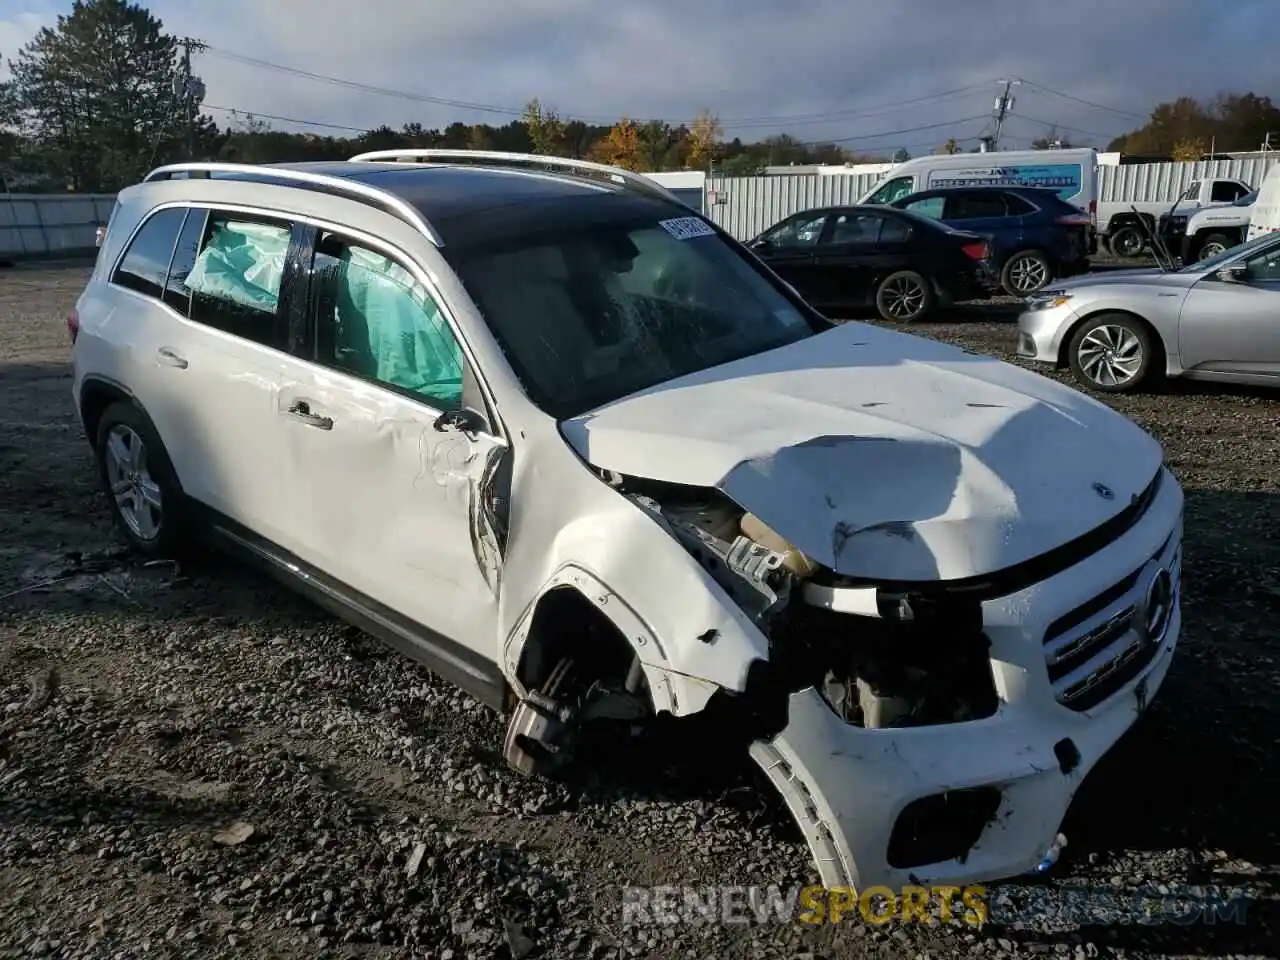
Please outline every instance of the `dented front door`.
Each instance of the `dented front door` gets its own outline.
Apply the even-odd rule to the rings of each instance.
[[[284,383],[276,403],[282,458],[287,466],[285,503],[297,555],[350,587],[439,634],[488,657],[496,656],[496,556],[473,534],[486,470],[506,448],[490,435],[435,427],[443,412],[368,383],[306,363],[310,376]]]
[[[484,488],[506,447],[494,434],[461,344],[435,300],[394,251],[317,230],[304,311],[290,325],[298,334],[292,367],[275,396],[274,416],[285,473],[276,482],[287,487],[285,500],[292,549],[298,556],[371,600],[488,659],[496,659],[498,554],[485,523]]]

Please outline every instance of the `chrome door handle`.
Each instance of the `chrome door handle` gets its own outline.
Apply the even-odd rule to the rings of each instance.
[[[157,352],[157,362],[162,365],[168,366],[180,369],[186,369],[189,365],[188,361],[172,349],[165,347],[161,347]]]
[[[324,430],[332,430],[335,421],[329,417],[313,414],[310,410],[309,404],[305,401],[295,401],[286,411],[287,415],[309,426]]]

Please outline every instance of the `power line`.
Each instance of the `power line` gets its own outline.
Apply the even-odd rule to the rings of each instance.
[[[818,146],[828,144],[846,143],[914,133],[922,131],[954,126],[979,120],[987,119],[986,113],[973,116],[901,129],[874,133],[815,141],[805,143],[806,146]]]
[[[1043,125],[1046,127],[1097,138],[1111,140],[1123,134],[1107,134],[1083,129],[1022,114],[1014,114],[1010,119],[1019,119]]]
[[[362,134],[368,132],[368,128],[357,127],[327,122],[301,119],[232,107],[207,104],[202,104],[200,108],[256,119],[272,120],[314,127],[338,130]]]
[[[1144,120],[1150,119],[1149,114],[1142,114],[1113,107],[1080,98],[1044,85],[1022,78],[1022,82],[1028,86],[1054,96],[1086,106],[1116,114],[1122,116]]]
[[[217,47],[208,46],[205,52],[237,63],[363,92],[416,102],[500,115],[517,118],[523,115],[524,109],[420,94],[319,73],[243,55]],[[953,97],[978,90],[987,85],[983,82],[903,100],[884,103],[873,109],[848,109],[796,115],[767,115],[720,119],[720,124],[723,129],[775,125],[808,124],[887,115],[897,112],[898,108]],[[617,121],[617,116],[574,114],[571,119],[611,124]],[[688,124],[690,120],[672,121],[673,125]]]
[[[975,91],[985,87],[985,82],[900,101],[890,102],[872,110],[842,110],[802,115],[783,115],[722,120],[721,125],[727,128],[738,128],[748,126],[821,122],[888,115],[897,113],[899,107],[940,100]]]

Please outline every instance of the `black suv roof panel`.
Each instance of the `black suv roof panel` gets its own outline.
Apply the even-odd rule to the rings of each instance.
[[[415,207],[448,245],[467,245],[481,238],[534,229],[537,221],[548,226],[569,221],[607,219],[667,211],[674,208],[658,200],[610,183],[578,178],[571,174],[529,169],[516,170],[468,165],[330,161],[302,163],[280,163],[273,166],[353,180],[392,193]]]

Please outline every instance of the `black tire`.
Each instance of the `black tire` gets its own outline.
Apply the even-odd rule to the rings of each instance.
[[[148,559],[178,559],[185,545],[182,494],[166,450],[149,418],[134,404],[122,401],[109,405],[99,420],[95,438],[95,448],[99,478],[110,504],[114,520],[131,547]],[[152,504],[147,514],[154,522],[154,529],[136,520],[143,508],[135,510],[135,519],[131,521],[113,487],[123,469],[113,454],[114,441],[119,441],[131,453],[135,439],[142,444],[135,460],[127,498],[134,503],[144,500],[158,500],[158,509]],[[143,496],[144,489],[150,491],[148,498]]]
[[[1140,228],[1134,224],[1126,224],[1117,228],[1108,238],[1108,244],[1114,256],[1118,258],[1132,258],[1140,256],[1147,246],[1147,240]]]
[[[1131,315],[1120,313],[1105,313],[1092,318],[1081,325],[1073,334],[1068,345],[1068,363],[1076,379],[1085,386],[1103,393],[1123,393],[1132,392],[1158,379],[1160,374],[1158,358],[1162,355],[1147,324]],[[1109,360],[1097,357],[1097,353],[1108,347],[1116,352]],[[1114,374],[1120,368],[1129,375],[1122,379]],[[1130,357],[1137,357],[1136,367],[1124,361]]]
[[[935,305],[935,294],[931,281],[916,271],[902,270],[885,277],[878,286],[875,297],[876,308],[880,317],[888,321],[908,323],[916,321],[927,315]]]
[[[1225,234],[1219,233],[1214,233],[1205,237],[1198,248],[1196,257],[1197,261],[1206,259],[1237,245],[1238,241]]]
[[[1054,269],[1047,256],[1040,250],[1022,250],[1008,257],[1001,271],[1001,285],[1005,292],[1014,297],[1024,297],[1029,296],[1043,289],[1054,279]]]

